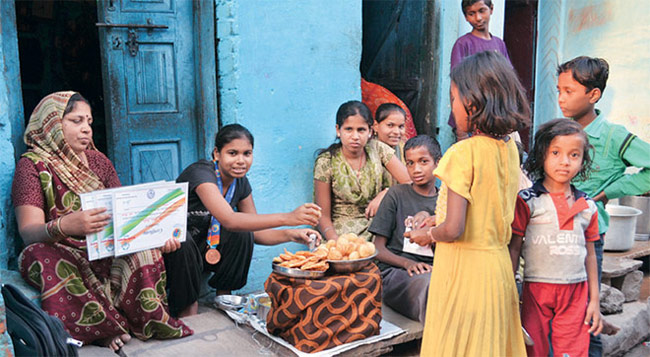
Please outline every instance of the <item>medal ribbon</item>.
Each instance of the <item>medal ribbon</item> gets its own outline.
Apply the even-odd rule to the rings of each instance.
[[[210,249],[216,248],[220,242],[220,223],[213,215],[211,218],[210,230],[209,228],[207,238],[207,243]],[[220,193],[223,194],[223,185],[220,173],[218,167],[218,162],[214,160],[215,168],[215,172],[217,179],[217,185]],[[236,186],[236,180],[233,181],[225,195],[226,201],[230,204],[232,200]]]

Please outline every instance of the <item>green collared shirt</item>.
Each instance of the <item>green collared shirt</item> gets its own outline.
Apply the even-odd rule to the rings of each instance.
[[[597,118],[584,129],[588,136],[590,144],[594,146],[592,171],[588,179],[584,181],[573,180],[574,185],[579,189],[587,193],[591,198],[604,191],[607,199],[612,199],[630,195],[639,195],[650,191],[650,144],[631,134],[621,125],[613,124],[607,121],[600,115],[600,111],[596,110]],[[599,225],[599,230],[601,234],[607,231],[609,224],[609,216],[606,212],[602,202],[597,202]],[[642,170],[637,173],[631,174],[624,174],[627,167],[636,167]]]

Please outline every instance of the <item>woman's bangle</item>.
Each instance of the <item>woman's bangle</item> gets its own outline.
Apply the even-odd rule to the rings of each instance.
[[[57,220],[57,226],[59,233],[61,236],[62,237],[66,237],[66,235],[63,231],[61,227],[62,220],[63,216],[60,216]]]
[[[50,221],[46,223],[46,232],[48,236],[49,239],[54,242],[57,242],[64,239],[66,236],[61,229],[60,225],[62,217],[58,217],[57,219],[53,220]]]
[[[324,235],[325,235],[326,232],[334,228],[331,226],[326,228],[322,231],[323,236]]]

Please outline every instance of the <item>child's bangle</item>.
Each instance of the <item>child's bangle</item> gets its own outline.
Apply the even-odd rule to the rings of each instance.
[[[432,244],[436,242],[435,237],[434,239],[433,235],[431,231],[436,227],[430,227],[427,231],[427,235],[431,240],[430,244]]]

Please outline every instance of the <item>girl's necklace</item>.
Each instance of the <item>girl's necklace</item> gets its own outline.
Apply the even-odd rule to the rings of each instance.
[[[356,169],[351,161],[346,158],[346,160],[350,166],[352,170],[355,174],[358,180],[359,178],[360,180],[361,172],[363,167],[365,156],[363,153],[359,158],[359,162],[358,169]]]
[[[361,155],[359,159],[359,163],[358,170],[354,170],[356,175],[357,179],[360,179],[361,173],[363,167],[365,155]]]

